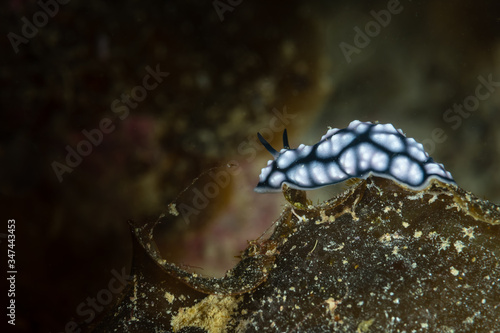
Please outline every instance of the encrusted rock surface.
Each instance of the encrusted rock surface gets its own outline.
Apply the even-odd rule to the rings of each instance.
[[[164,331],[173,332],[344,332],[500,332],[500,207],[479,199],[457,187],[435,181],[424,191],[411,191],[389,180],[373,177],[357,183],[343,193],[327,202],[314,206],[293,205],[285,208],[270,237],[250,242],[238,265],[223,278],[217,279],[191,274],[161,259],[151,238],[155,223],[133,228],[135,250],[132,279],[121,300],[93,330],[128,332]]]

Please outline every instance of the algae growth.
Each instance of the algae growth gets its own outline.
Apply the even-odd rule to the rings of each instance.
[[[424,191],[412,191],[386,179],[373,177],[359,182],[337,197],[316,206],[307,204],[303,196],[288,195],[288,199],[297,196],[304,202],[286,207],[276,222],[274,231],[268,239],[251,241],[235,268],[219,279],[192,274],[162,260],[152,239],[154,224],[133,228],[135,250],[132,274],[134,278],[122,299],[93,330],[98,331],[239,332],[273,331],[278,332],[416,332],[433,331],[437,332],[500,331],[500,301],[500,207],[477,198],[456,186],[435,181]]]

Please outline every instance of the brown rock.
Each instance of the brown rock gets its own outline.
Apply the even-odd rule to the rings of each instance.
[[[240,263],[223,278],[215,279],[188,273],[161,259],[152,240],[153,224],[133,229],[135,248],[133,279],[121,302],[95,327],[95,331],[120,331],[139,332],[157,330],[181,332],[330,332],[334,331],[359,332],[416,332],[423,331],[446,332],[484,332],[500,330],[500,260],[500,207],[478,198],[456,186],[435,181],[424,191],[412,191],[390,180],[372,177],[355,185],[339,196],[317,206],[294,205],[285,209],[275,225],[275,230],[269,239],[253,241],[242,255]]]

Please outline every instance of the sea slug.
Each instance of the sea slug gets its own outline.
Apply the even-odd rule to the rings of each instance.
[[[300,190],[308,190],[342,182],[351,178],[361,178],[365,179],[372,175],[390,179],[405,185],[412,189],[420,190],[426,187],[431,179],[435,178],[445,183],[455,184],[453,177],[440,163],[436,163],[425,151],[423,145],[411,138],[407,138],[401,130],[397,130],[392,124],[381,124],[354,120],[344,129],[331,129],[323,136],[319,142],[311,146],[302,144],[296,149],[289,149],[286,129],[283,135],[284,148],[278,152],[258,133],[259,140],[274,157],[261,172],[258,185],[254,188],[256,192],[280,192],[284,183],[292,188]]]

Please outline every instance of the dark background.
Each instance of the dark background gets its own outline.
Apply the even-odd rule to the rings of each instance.
[[[276,114],[292,115],[286,120],[291,146],[316,143],[329,126],[343,128],[353,120],[390,122],[425,145],[436,161],[444,163],[460,186],[494,202],[500,202],[500,130],[500,86],[469,115],[446,119],[447,110],[474,95],[480,76],[500,82],[500,5],[492,1],[462,1],[451,3],[439,1],[390,1],[399,10],[349,59],[341,52],[340,43],[355,45],[356,26],[363,31],[375,19],[371,11],[388,10],[388,1],[290,1],[274,3],[263,1],[125,1],[116,3],[74,0],[51,8],[52,17],[38,13],[44,9],[34,1],[10,0],[2,4],[1,74],[0,165],[1,259],[3,272],[7,258],[7,219],[16,219],[16,325],[8,331],[63,332],[67,322],[91,319],[76,308],[107,290],[116,273],[130,268],[131,243],[126,220],[147,221],[158,217],[172,200],[195,208],[197,191],[215,183],[214,176],[232,171],[224,165],[233,160],[239,164],[229,185],[218,185],[217,193],[200,204],[195,213],[166,219],[155,236],[165,258],[204,274],[220,276],[238,260],[234,256],[269,227],[282,208],[281,194],[255,194],[252,190],[261,169],[270,155],[255,143],[256,131],[262,131],[276,148],[281,148],[281,128],[276,129]],[[114,126],[81,162],[59,180],[53,168],[54,162],[65,163],[67,145],[74,149],[86,139],[84,132],[95,130],[106,117]],[[148,67],[170,73],[126,114],[113,111],[113,102],[142,84]],[[33,24],[34,14],[40,24],[29,38],[23,37],[24,18]],[[436,129],[443,140],[431,146],[432,134]],[[13,34],[26,40],[13,47]]]

